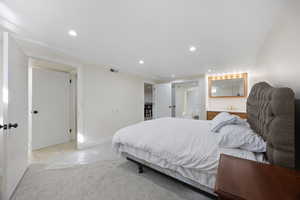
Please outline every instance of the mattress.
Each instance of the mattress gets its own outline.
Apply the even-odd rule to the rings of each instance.
[[[139,123],[119,130],[113,137],[113,147],[118,154],[126,153],[164,169],[168,169],[177,173],[184,177],[194,181],[209,188],[213,189],[215,182],[219,158],[222,153],[251,160],[259,161],[263,161],[263,157],[262,154],[255,154],[251,152],[239,149],[227,149],[218,147],[215,133],[210,132],[210,122],[203,120],[195,120],[175,118],[159,118],[161,119],[152,120]]]

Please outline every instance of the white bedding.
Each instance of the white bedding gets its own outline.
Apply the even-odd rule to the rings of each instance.
[[[258,155],[248,151],[237,149],[218,148],[217,142],[216,133],[210,132],[210,122],[202,120],[195,120],[175,118],[161,118],[159,119],[142,122],[119,130],[113,137],[113,148],[119,153],[125,152],[163,168],[173,170],[185,177],[205,185],[211,188],[214,186],[215,177],[217,170],[218,162],[220,154],[223,153],[251,160],[262,161],[264,157],[260,154]],[[199,180],[202,176],[198,175],[202,173],[208,175],[213,180]]]

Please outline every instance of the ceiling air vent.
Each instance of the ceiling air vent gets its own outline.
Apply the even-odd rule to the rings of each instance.
[[[110,71],[110,72],[117,73],[119,72],[119,70],[111,68]]]

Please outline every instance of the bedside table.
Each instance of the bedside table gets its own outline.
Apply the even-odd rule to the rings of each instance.
[[[216,183],[215,186],[215,193],[218,194],[218,198],[222,200],[300,200],[300,172],[282,167],[260,163],[231,156],[222,154],[220,158]]]

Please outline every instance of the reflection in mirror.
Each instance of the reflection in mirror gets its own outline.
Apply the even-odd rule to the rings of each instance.
[[[212,83],[211,96],[215,97],[222,96],[244,96],[244,81],[241,77],[240,79],[218,80],[216,80],[212,81]]]
[[[244,74],[236,75],[230,75],[219,77],[209,77],[209,88],[210,98],[227,97],[245,97],[247,94],[247,75],[245,72]]]

